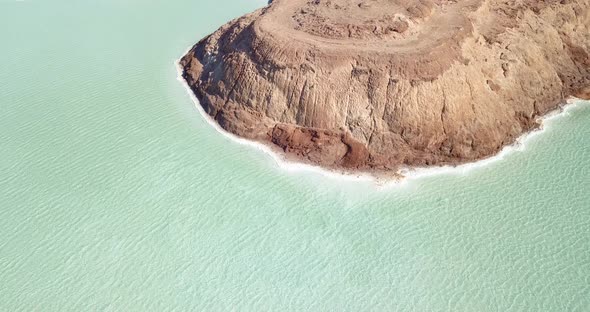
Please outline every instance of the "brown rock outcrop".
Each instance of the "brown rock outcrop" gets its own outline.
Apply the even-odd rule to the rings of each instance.
[[[537,118],[558,107],[569,95],[590,99],[590,0],[359,0],[275,0],[266,7],[230,22],[197,44],[181,60],[183,75],[204,108],[224,129],[237,135],[271,145],[293,158],[331,168],[344,168],[348,170],[379,171],[397,170],[402,166],[417,166],[455,164],[478,160],[492,155],[524,133],[538,126]]]

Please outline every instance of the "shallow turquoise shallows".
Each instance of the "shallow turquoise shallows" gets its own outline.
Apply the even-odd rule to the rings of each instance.
[[[447,173],[415,179],[398,186],[380,187],[371,182],[343,181],[316,173],[283,171],[268,155],[250,147],[234,143],[215,131],[199,114],[183,86],[178,81],[174,63],[189,46],[230,19],[265,5],[262,0],[22,0],[0,0],[0,311],[500,311],[590,311],[590,105],[581,103],[547,125],[545,132],[530,139],[524,149],[508,154],[504,159],[465,173]]]

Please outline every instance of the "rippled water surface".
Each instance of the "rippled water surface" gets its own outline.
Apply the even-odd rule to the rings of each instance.
[[[398,186],[378,187],[368,182],[345,182],[313,173],[282,171],[266,154],[223,138],[202,119],[177,78],[173,62],[192,44],[230,19],[263,5],[264,1],[244,0],[197,1],[133,0],[32,0],[16,1],[0,0],[0,311],[6,311],[387,311],[590,311],[590,105],[582,103],[548,124],[546,132],[530,140],[526,148],[490,165],[462,174],[456,173],[420,178]]]

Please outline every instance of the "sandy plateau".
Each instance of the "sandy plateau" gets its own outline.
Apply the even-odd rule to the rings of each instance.
[[[457,165],[490,157],[516,141],[518,137],[539,127],[539,118],[560,106],[569,96],[590,99],[590,0],[374,0],[356,1],[334,0],[275,0],[266,7],[230,22],[195,45],[180,61],[183,77],[207,113],[225,130],[241,137],[268,145],[290,159],[331,169],[379,174],[394,173],[405,167]]]

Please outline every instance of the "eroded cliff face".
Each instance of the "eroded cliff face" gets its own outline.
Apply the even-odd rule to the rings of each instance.
[[[525,132],[537,126],[537,118],[556,108],[570,95],[590,99],[590,0],[455,0],[275,0],[269,6],[230,22],[197,44],[181,61],[184,77],[207,112],[226,130],[242,137],[263,142],[281,150],[289,157],[331,168],[373,171],[394,171],[402,166],[420,166],[464,163],[491,156]]]

